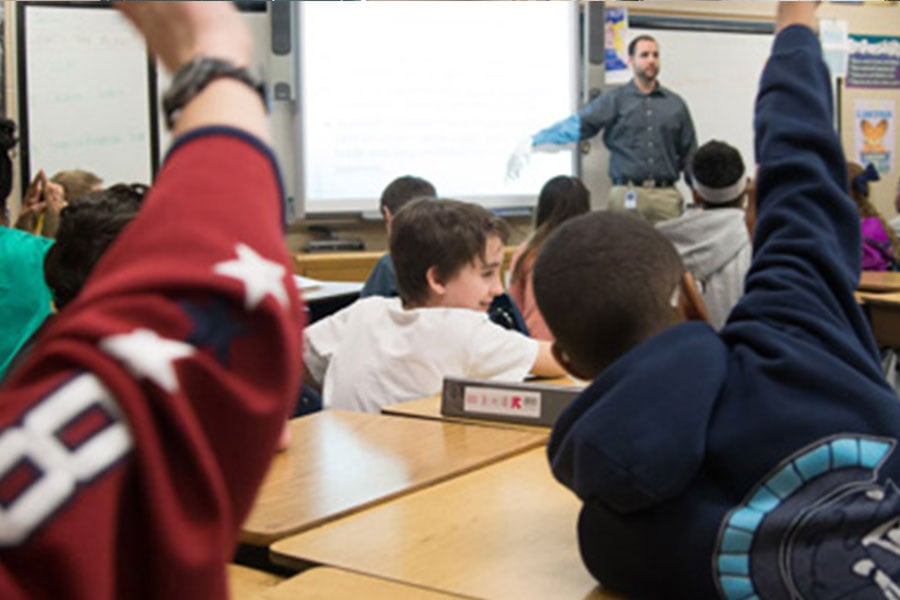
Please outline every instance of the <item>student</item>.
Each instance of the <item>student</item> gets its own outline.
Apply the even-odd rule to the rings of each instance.
[[[414,199],[419,198],[435,198],[437,194],[433,184],[421,178],[408,175],[397,178],[393,181],[383,190],[380,200],[380,210],[384,218],[388,235],[390,235],[392,219],[402,207]],[[396,279],[390,253],[385,253],[379,260],[368,277],[360,293],[361,298],[375,295],[391,297],[397,295]]]
[[[15,122],[5,118],[0,120],[0,380],[4,374],[13,358],[51,312],[51,302],[50,293],[43,279],[42,264],[46,253],[52,244],[50,240],[8,227],[7,201],[12,187],[12,164],[9,154],[17,142]]]
[[[833,128],[830,79],[814,29],[816,2],[779,2],[773,51],[762,76],[755,117],[758,176],[755,251],[744,294],[721,333],[691,318],[701,315],[703,304],[674,249],[658,231],[627,215],[594,212],[565,223],[547,242],[535,266],[535,291],[540,307],[556,337],[555,352],[574,375],[595,381],[559,416],[547,449],[554,475],[582,499],[578,536],[582,557],[590,572],[606,587],[629,598],[837,598],[890,597],[896,589],[900,511],[900,405],[881,374],[871,330],[853,295],[860,272],[860,234],[847,184],[841,143]]]
[[[413,200],[419,198],[435,198],[437,194],[433,184],[421,178],[407,175],[397,178],[386,187],[381,196],[380,208],[385,220],[387,232],[390,237],[392,220],[401,208]],[[395,271],[390,252],[381,257],[373,269],[360,292],[360,299],[372,296],[397,297],[398,293]],[[504,292],[495,297],[488,311],[489,318],[494,322],[508,329],[512,329],[528,335],[529,331],[518,307],[508,294]]]
[[[74,300],[98,261],[127,225],[137,216],[147,190],[146,186],[139,184],[116,184],[105,190],[91,192],[84,194],[63,210],[55,244],[48,252],[44,261],[45,278],[52,292],[55,307],[60,310]]]
[[[101,190],[102,180],[93,173],[79,169],[58,172],[48,180],[42,169],[39,171],[27,189],[23,202],[22,210],[16,222],[16,227],[46,237],[54,238],[59,224],[59,214],[67,204],[78,199],[89,192]]]
[[[866,167],[854,162],[847,162],[850,195],[856,203],[859,213],[862,241],[862,270],[884,271],[897,270],[900,266],[900,242],[892,229],[869,200],[869,183],[880,179],[878,172],[871,163]]]
[[[507,230],[505,223],[478,205],[449,200],[417,200],[404,207],[392,221],[390,243],[400,298],[371,297],[358,301],[339,312],[308,327],[304,336],[304,358],[307,384],[322,390],[325,407],[378,413],[382,406],[439,393],[445,375],[520,382],[529,372],[549,377],[560,376],[565,373],[552,357],[548,343],[540,342],[490,322],[486,313],[493,299],[502,292],[500,273]]]
[[[510,157],[507,167],[507,178],[515,179],[534,151],[546,150],[592,138],[602,132],[602,139],[610,154],[608,172],[612,185],[608,199],[609,210],[634,211],[652,223],[681,216],[685,203],[675,185],[697,145],[693,122],[687,105],[679,95],[659,83],[660,57],[658,41],[648,35],[638,35],[628,45],[629,61],[635,75],[628,83],[603,93],[573,115],[530,136]]]
[[[752,250],[745,219],[744,206],[751,181],[746,175],[743,161],[737,149],[723,142],[711,140],[699,148],[692,158],[690,169],[693,198],[697,208],[676,219],[656,223],[657,229],[675,245],[686,267],[698,285],[708,309],[711,323],[717,330],[723,326],[732,308],[743,294],[745,276],[751,261]]]
[[[138,184],[133,185],[117,184],[104,191],[91,192],[65,207],[62,212],[55,242],[46,253],[43,263],[44,279],[52,297],[52,306],[59,312],[75,298],[100,258],[126,225],[136,216],[147,188]],[[20,348],[10,362],[4,377],[13,372],[30,352],[40,331],[46,328],[53,319],[52,313]]]
[[[568,176],[557,176],[545,183],[539,195],[534,220],[534,231],[514,252],[511,260],[509,294],[520,309],[531,336],[543,340],[552,341],[552,334],[543,319],[535,301],[533,291],[532,272],[533,264],[542,244],[553,230],[567,220],[590,210],[590,193],[579,178]]]
[[[258,91],[231,69],[252,63],[252,40],[232,2],[122,2],[115,5],[143,31],[150,49],[175,76],[168,109],[175,142],[139,214],[106,251],[78,296],[40,336],[31,354],[0,389],[0,598],[228,598],[226,567],[300,385],[302,311],[283,240],[281,183],[268,139],[265,105]],[[202,72],[220,74],[215,80],[191,78]]]

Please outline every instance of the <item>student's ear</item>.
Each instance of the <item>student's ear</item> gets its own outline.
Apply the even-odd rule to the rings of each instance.
[[[566,371],[576,378],[587,381],[594,380],[593,376],[584,372],[574,364],[572,359],[566,351],[559,346],[558,342],[554,341],[551,346],[551,352],[558,363],[564,367]]]
[[[686,320],[698,320],[707,322],[711,322],[706,304],[690,272],[685,271],[682,277],[680,285],[680,291],[678,303],[678,309],[682,314]]]
[[[436,266],[431,266],[426,273],[426,279],[429,288],[433,296],[442,297],[446,291],[446,287],[438,274]]]
[[[700,195],[692,188],[691,190],[693,201],[693,203],[699,205],[703,203],[704,201]]]

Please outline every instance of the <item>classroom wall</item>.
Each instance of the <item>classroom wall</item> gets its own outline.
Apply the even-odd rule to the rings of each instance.
[[[771,20],[774,10],[774,2],[746,1],[695,1],[691,2],[651,1],[640,2],[613,0],[606,3],[609,7],[622,6],[637,14],[663,14],[673,16],[751,20]],[[900,28],[900,3],[892,2],[840,3],[832,2],[821,5],[820,17],[847,20],[852,34],[896,35]],[[309,225],[326,225],[340,236],[362,238],[369,250],[385,249],[387,244],[383,223],[379,221],[366,221],[355,218],[340,218],[328,220],[299,221],[291,225],[288,234],[288,244],[292,250],[299,250],[309,240],[318,236],[308,231]],[[4,82],[8,115],[18,115],[15,75],[16,75],[15,2],[4,2],[5,51],[4,56],[6,78]],[[895,120],[900,109],[900,90],[887,91],[847,89],[842,97],[841,122],[845,151],[853,152],[853,105],[856,98],[895,100]],[[589,161],[585,161],[583,174],[595,196],[593,203],[596,208],[604,207],[603,196],[609,185],[604,171],[607,158],[601,144],[596,144]],[[893,194],[900,171],[900,166],[895,158],[895,170],[871,187],[873,200],[884,215],[890,217],[894,215]],[[511,244],[516,244],[526,236],[531,225],[528,218],[511,219],[513,227]],[[21,184],[16,180],[12,198],[21,198]],[[894,148],[900,148],[900,134]],[[11,209],[16,210],[16,202],[10,202]],[[895,126],[895,133],[900,133],[900,127]]]

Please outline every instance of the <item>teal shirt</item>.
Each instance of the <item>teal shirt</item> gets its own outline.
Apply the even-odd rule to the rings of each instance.
[[[43,277],[43,259],[53,240],[35,236],[25,232],[0,226],[0,378],[4,373],[9,363],[19,349],[37,329],[51,312],[51,294]]]

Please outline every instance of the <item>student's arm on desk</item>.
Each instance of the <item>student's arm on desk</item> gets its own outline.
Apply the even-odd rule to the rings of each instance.
[[[538,352],[533,366],[531,372],[538,377],[555,378],[566,376],[568,374],[562,365],[559,364],[553,355],[551,348],[552,344],[546,341],[538,341]]]

